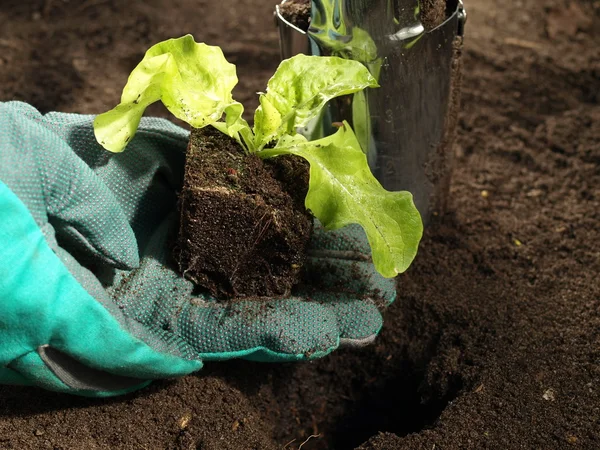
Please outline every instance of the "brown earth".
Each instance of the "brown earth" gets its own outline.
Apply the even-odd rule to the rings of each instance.
[[[158,382],[136,394],[109,400],[82,399],[26,388],[0,387],[0,448],[107,448],[288,449],[301,447],[305,450],[329,448],[400,449],[600,449],[600,226],[600,4],[594,0],[470,0],[464,57],[463,110],[460,120],[455,173],[451,187],[450,215],[427,230],[414,266],[399,279],[399,298],[386,313],[384,331],[373,346],[360,350],[343,350],[313,363],[268,365],[241,361],[208,364],[200,374],[173,381]],[[96,113],[115,105],[128,73],[155,41],[189,32],[208,43],[222,45],[228,58],[238,65],[241,82],[235,95],[251,109],[278,61],[277,30],[273,28],[273,0],[225,0],[220,2],[173,0],[118,2],[114,0],[62,0],[28,1],[4,0],[0,12],[0,100],[21,99],[41,109]]]
[[[304,32],[307,30],[310,24],[311,8],[311,0],[289,0],[280,5],[279,9],[281,16]]]
[[[304,198],[308,190],[308,165],[298,157],[274,158],[265,162],[254,154],[247,154],[236,141],[211,127],[192,130],[186,154],[185,178],[179,198],[180,229],[174,254],[182,274],[195,283],[206,288],[216,297],[266,297],[289,296],[293,285],[299,282],[312,227],[312,216],[304,207]],[[274,170],[296,164],[297,171]],[[283,181],[276,179],[283,174],[287,175]]]

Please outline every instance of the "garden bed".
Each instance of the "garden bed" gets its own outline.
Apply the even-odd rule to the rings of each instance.
[[[474,0],[467,4],[469,14],[464,55],[463,110],[459,122],[456,168],[451,188],[450,214],[426,230],[417,259],[407,273],[399,276],[398,300],[386,311],[384,330],[373,346],[360,350],[342,350],[313,363],[271,365],[240,361],[207,364],[201,373],[178,380],[159,382],[136,394],[109,400],[83,399],[26,388],[0,387],[0,448],[105,448],[294,449],[312,435],[302,449],[423,449],[600,448],[600,283],[596,280],[600,269],[600,92],[600,9],[595,1],[539,0],[530,2]],[[30,3],[8,0],[0,12],[0,100],[22,99],[45,111],[97,113],[115,105],[127,75],[152,43],[189,32],[199,40],[222,46],[228,59],[237,65],[240,83],[233,94],[253,112],[258,96],[279,62],[278,33],[273,23],[274,0],[209,2],[184,0],[135,2],[48,0]],[[151,107],[149,113],[170,116],[159,107]]]

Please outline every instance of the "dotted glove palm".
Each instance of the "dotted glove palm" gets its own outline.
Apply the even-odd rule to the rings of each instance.
[[[304,360],[324,356],[342,344],[359,345],[372,341],[383,324],[378,308],[394,300],[396,284],[379,276],[368,259],[369,250],[362,230],[351,227],[332,233],[324,233],[317,224],[308,265],[308,273],[321,274],[313,284],[297,290],[292,298],[257,302],[249,301],[219,302],[197,291],[171,267],[170,248],[176,223],[176,193],[182,182],[187,132],[163,119],[143,119],[138,133],[123,154],[113,155],[98,147],[93,136],[92,116],[52,113],[43,116],[29,105],[11,101],[0,106],[0,382],[35,385],[54,390],[96,396],[114,395],[136,389],[155,379],[182,375],[201,369],[202,361],[242,357],[264,361]]]

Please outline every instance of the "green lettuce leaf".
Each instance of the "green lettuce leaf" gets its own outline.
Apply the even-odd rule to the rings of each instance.
[[[268,143],[279,138],[285,134],[295,134],[297,128],[304,127],[312,118],[316,117],[328,101],[339,96],[354,93],[368,87],[378,87],[377,82],[365,66],[358,62],[335,57],[297,55],[282,62],[268,83],[266,93],[260,95],[260,104],[255,114],[254,132],[256,149],[260,151]]]
[[[169,40],[151,47],[131,74],[122,94],[121,103],[112,110],[98,116],[94,123],[96,138],[107,150],[121,152],[133,136],[146,106],[160,100],[178,118],[197,128],[210,125],[238,141],[249,152],[254,152],[262,158],[291,154],[303,157],[310,162],[309,189],[305,203],[326,228],[336,229],[355,222],[363,227],[372,250],[373,264],[383,276],[392,277],[406,270],[415,257],[422,232],[422,223],[409,192],[387,192],[373,176],[357,138],[347,123],[331,136],[310,142],[296,131],[318,115],[329,100],[338,96],[356,93],[368,87],[378,87],[376,80],[360,62],[338,58],[298,55],[282,62],[268,84],[266,93],[260,95],[260,105],[256,111],[254,129],[242,118],[244,107],[232,99],[232,90],[237,82],[235,67],[227,62],[220,48],[194,42],[191,35]],[[354,112],[366,119],[369,113],[366,99],[359,94],[353,105]],[[369,132],[361,123],[357,123],[358,132],[364,142]],[[264,149],[267,144],[274,144],[273,148]]]
[[[337,229],[352,223],[357,223],[364,229],[372,251],[373,262],[377,271],[386,277],[393,277],[407,269],[415,257],[423,231],[422,221],[409,192],[390,192],[385,190],[372,174],[369,168],[366,157],[349,125],[345,123],[334,135],[315,141],[309,142],[300,135],[282,137],[275,148],[264,150],[258,153],[260,157],[266,158],[284,154],[292,154],[305,158],[310,164],[310,174],[309,189],[305,204],[327,229]]]
[[[234,102],[224,110],[226,118],[225,122],[218,122],[212,123],[212,126],[223,133],[237,140],[244,149],[248,152],[255,152],[254,141],[254,137],[251,129],[247,122],[242,117],[244,109],[242,104],[238,102]]]
[[[112,110],[98,116],[94,123],[95,134],[99,143],[108,150],[115,152],[122,151],[135,133],[144,110],[152,103],[161,100],[173,115],[193,126],[199,128],[213,124],[219,120],[227,108],[236,103],[232,98],[232,89],[238,82],[235,66],[227,62],[220,48],[196,42],[190,34],[177,39],[172,39],[156,44],[149,49],[142,60],[132,72],[123,91],[120,104]],[[233,120],[230,126],[234,128],[230,134],[236,134],[237,121]],[[233,116],[237,116],[237,111],[233,111]]]

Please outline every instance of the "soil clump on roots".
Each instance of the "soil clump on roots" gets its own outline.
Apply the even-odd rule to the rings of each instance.
[[[264,163],[258,156],[246,153],[235,140],[210,127],[192,130],[186,156],[185,176],[179,204],[181,215],[179,236],[175,254],[181,271],[186,277],[220,297],[264,297],[287,296],[298,279],[312,227],[312,218],[302,203],[308,187],[308,165],[297,157],[275,158]]]

